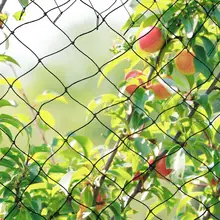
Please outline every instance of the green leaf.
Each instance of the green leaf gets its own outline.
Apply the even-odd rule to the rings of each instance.
[[[48,183],[44,182],[40,182],[42,183],[36,183],[32,184],[27,187],[26,192],[29,192],[33,190],[47,189],[49,189],[47,190],[52,189],[53,184]]]
[[[136,13],[132,14],[124,25],[121,30],[124,31],[125,31],[130,28],[133,27],[139,27],[142,22],[146,20],[146,17],[142,15],[144,14],[140,13],[134,12]]]
[[[105,78],[104,76],[106,76],[119,64],[123,61],[127,59],[128,57],[129,59],[130,54],[134,52],[128,51],[117,55],[118,56],[113,57],[113,59],[107,64],[106,65],[103,70],[98,82],[98,87],[100,86],[102,82]]]
[[[22,85],[20,81],[15,78],[11,77],[8,77],[6,80],[3,78],[0,79],[0,85],[6,85],[4,84],[8,85],[9,84],[11,86],[13,86],[20,90],[22,87]]]
[[[13,170],[15,167],[15,163],[12,161],[4,158],[0,160],[0,166],[5,167],[7,167]]]
[[[196,197],[204,194],[204,192],[190,192],[190,197],[188,196],[183,197],[180,201],[179,205],[177,207],[176,212],[177,216],[179,212],[180,213],[181,210],[185,208],[187,204],[192,198],[193,197],[197,198]]]
[[[216,6],[214,12],[213,11],[214,18],[219,25],[220,25],[220,11],[219,4],[216,4]]]
[[[149,220],[154,220],[155,218],[155,214],[157,216],[158,214],[167,208],[165,204],[161,204],[153,210],[153,212],[154,214],[150,213],[150,215],[146,218]],[[153,204],[153,207],[157,206],[159,204]],[[150,211],[147,211],[147,215],[148,213]]]
[[[66,173],[67,172],[66,168],[64,168],[59,165],[54,165],[49,169],[48,173],[60,173],[58,174],[62,173]]]
[[[15,21],[19,21],[23,20],[23,18],[26,14],[26,12],[24,11],[16,11],[18,12],[14,13],[13,17],[17,20]]]
[[[16,218],[19,219],[32,220],[31,213],[30,215],[31,212],[27,209],[19,209],[19,211],[16,215]]]
[[[25,158],[22,152],[21,152],[15,148],[11,148],[5,147],[4,148],[0,148],[0,151],[2,155],[7,155],[4,157],[7,157],[15,161],[15,164],[16,162],[19,166],[20,167],[24,167]]]
[[[196,100],[205,110],[209,118],[211,117],[212,113],[212,109],[210,103],[209,105],[208,95],[206,94],[204,94],[200,96],[199,99]]]
[[[18,129],[22,128],[23,126],[23,124],[17,119],[9,115],[5,114],[1,114],[0,117],[0,122],[9,124]]]
[[[182,21],[184,25],[185,33],[186,31],[187,38],[192,38],[193,35],[199,19],[198,20],[199,16],[198,15],[194,15],[196,16],[192,18],[191,17],[187,17],[187,19],[183,19]]]
[[[220,155],[218,151],[216,150],[214,153],[214,168],[213,168],[217,176],[220,178]]]
[[[66,104],[68,104],[68,102],[65,98],[64,96],[61,96],[57,93],[53,91],[49,90],[45,90],[42,94],[36,97],[35,101],[39,103],[40,102],[47,102],[51,100],[52,100],[56,101],[54,100],[60,101]],[[56,98],[57,97],[59,98]]]
[[[176,84],[176,85],[180,90],[181,91],[188,91],[190,90],[190,86],[186,76],[185,76],[182,74],[175,68],[175,71],[173,71],[172,76],[173,79]],[[177,96],[180,98],[182,98],[179,95]],[[171,100],[172,102],[172,99],[168,99]],[[175,106],[174,104],[173,106]]]
[[[10,180],[11,178],[11,177],[8,173],[1,171],[0,170],[0,175],[1,181],[6,182]],[[0,201],[1,203],[1,199]]]
[[[19,0],[20,4],[24,7],[25,7],[29,4],[29,0]]]
[[[83,149],[85,157],[89,158],[87,157],[89,157],[89,153],[90,153],[93,147],[93,143],[92,142],[89,138],[82,136],[74,136],[70,138],[74,139],[77,143],[81,144],[80,145]],[[71,142],[71,144],[75,145],[74,144],[74,143]]]
[[[2,133],[5,133],[11,141],[12,139],[13,141],[13,137],[11,132],[9,128],[8,130],[8,126],[7,128],[4,124],[0,124],[0,130],[4,132]]]
[[[60,210],[59,213],[61,215],[69,215],[69,213],[72,213],[74,211],[71,205],[71,203],[70,205],[68,201],[67,201]],[[66,220],[66,218],[64,219]]]
[[[42,119],[44,122],[45,123],[50,126],[53,127],[55,126],[55,120],[51,113],[48,111],[44,110],[40,110],[40,113],[39,114]]]
[[[0,54],[0,62],[10,62],[19,66],[20,68],[20,66],[16,60],[11,57],[7,55]]]
[[[36,153],[43,152],[50,152],[50,147],[48,145],[44,144],[43,144],[39,146],[37,146],[31,145],[30,150],[30,154],[33,155]]]
[[[206,63],[207,59],[207,55],[205,50],[202,46],[198,45],[193,45],[193,50],[195,53],[196,58],[198,58],[201,62]]]
[[[111,209],[114,214],[114,220],[121,220],[121,207],[119,203],[120,202],[113,202],[115,203],[111,204],[109,208]]]
[[[144,157],[148,156],[150,152],[149,142],[146,141],[145,138],[139,137],[137,139],[136,137],[134,143],[135,151],[139,154],[140,154]]]
[[[7,217],[7,220],[13,220],[17,218],[18,216],[19,210],[16,206],[15,208],[15,205],[13,205],[9,208],[8,213],[9,213]],[[21,219],[23,218],[25,217],[21,217]]]
[[[15,107],[17,106],[16,102],[12,100],[7,100],[1,99],[0,102],[0,107],[10,106]]]
[[[156,15],[154,14],[152,15],[151,15],[146,18],[145,19],[142,23],[141,25],[143,28],[146,27],[150,26],[154,26],[154,22],[155,24],[157,20],[158,20]],[[158,16],[159,18],[159,15]]]
[[[136,111],[140,113],[143,113],[144,111],[144,105],[146,101],[148,96],[146,94],[144,89],[143,88],[139,88],[133,93],[132,98],[133,96],[133,101],[136,106],[134,107],[136,107]],[[138,107],[140,108],[137,108]]]
[[[201,73],[207,78],[209,78],[210,74],[210,70],[208,65],[207,64],[207,56],[205,50],[202,46],[197,45],[193,45],[193,50],[195,53],[196,57],[194,59],[194,63],[196,71],[196,72]]]
[[[113,170],[115,171],[121,176],[122,176],[124,180],[130,181],[132,178],[130,174],[123,168],[118,168]]]
[[[93,196],[91,190],[89,186],[85,187],[82,191],[82,198],[83,204],[84,204],[89,207],[91,207],[93,203]]]
[[[105,95],[101,95],[92,100],[88,105],[89,106],[87,106],[90,111],[95,111],[93,110],[99,106],[99,105],[104,104],[112,103],[116,98],[117,100],[117,96],[116,96],[112,94],[103,94]]]
[[[200,37],[203,43],[207,56],[211,58],[215,55],[216,51],[214,43],[207,37],[203,36]]]

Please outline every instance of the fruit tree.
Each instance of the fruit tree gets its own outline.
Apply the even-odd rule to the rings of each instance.
[[[96,11],[97,17],[118,35],[117,41],[110,50],[113,54],[113,58],[101,67],[97,73],[99,77],[97,84],[99,88],[105,83],[114,88],[111,92],[93,98],[86,108],[88,114],[86,125],[95,120],[103,126],[103,142],[97,146],[85,135],[78,135],[77,129],[64,135],[60,134],[47,141],[44,134],[54,130],[52,113],[42,110],[43,105],[52,101],[59,101],[68,104],[63,94],[69,95],[69,87],[65,87],[62,95],[49,90],[40,95],[33,101],[28,100],[17,75],[13,78],[3,77],[0,82],[18,94],[29,108],[33,119],[29,120],[21,114],[15,115],[5,111],[0,117],[0,219],[11,219],[37,220],[46,219],[67,220],[96,219],[105,220],[146,219],[220,219],[220,79],[220,46],[219,41],[220,5],[218,0],[141,0],[132,2],[132,12],[119,33],[112,29],[103,14]],[[10,66],[19,64],[5,52],[0,55],[0,60]],[[39,146],[33,145],[32,130],[38,130],[43,143]],[[0,101],[0,107],[7,108],[16,107],[15,103],[4,97]],[[7,26],[7,15],[0,14],[0,27],[3,32]],[[19,133],[28,138],[24,143],[26,150],[17,145]],[[19,0],[24,8],[35,1]],[[121,77],[117,84],[110,80],[110,75]],[[17,20],[24,15],[24,10],[13,15]],[[117,67],[120,63],[125,65],[125,70],[119,73]],[[121,8],[128,5],[122,2]],[[0,8],[4,6],[4,0]]]

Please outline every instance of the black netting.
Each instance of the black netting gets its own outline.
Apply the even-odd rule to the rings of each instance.
[[[2,31],[7,30],[7,34],[1,44],[2,48],[12,38],[30,52],[37,61],[27,72],[21,68],[22,74],[17,74],[16,61],[2,53],[0,60],[8,65],[13,75],[13,80],[1,71],[1,107],[14,105],[6,101],[10,95],[31,112],[30,120],[15,116],[16,111],[2,111],[0,119],[1,138],[0,181],[0,219],[135,219],[145,215],[144,219],[220,219],[220,190],[219,113],[219,77],[219,32],[220,14],[218,1],[186,1],[180,0],[172,1],[109,1],[105,10],[101,11],[96,8],[94,1],[54,1],[54,7],[46,10],[39,1],[20,1],[22,10],[19,14],[19,20],[28,13],[28,8],[32,5],[41,12],[42,16],[13,28],[2,18]],[[40,56],[18,36],[19,29],[37,22],[45,18],[65,39],[65,46],[44,56]],[[47,64],[47,59],[70,49],[73,48],[93,65],[94,72],[72,81],[68,78],[68,83]],[[78,45],[77,41],[98,31],[102,26],[106,26],[108,30],[117,35],[119,43],[115,43],[111,49],[113,58],[100,65]],[[58,100],[65,102],[67,98],[72,104],[67,111],[68,117],[78,117],[74,107],[80,108],[80,112],[88,111],[88,120],[66,134],[53,126],[53,117],[44,109]],[[59,20],[78,3],[94,13],[94,27],[72,38],[67,32],[59,26]],[[39,65],[48,75],[40,75],[43,84],[47,85],[47,79],[54,80],[61,93],[52,93],[48,90],[41,96],[38,105],[29,97],[30,88],[26,89],[19,85],[21,80],[27,79]],[[144,36],[138,38],[137,34],[141,29],[152,25],[163,30],[164,42],[157,51],[143,53],[137,45]],[[104,83],[106,88],[112,91],[106,95],[100,94],[89,103],[85,101],[83,92],[91,80]],[[107,22],[109,16],[122,9],[126,12],[129,18],[120,32]],[[142,72],[137,80],[118,79],[118,70],[113,69],[122,61],[130,64],[124,68],[125,74],[137,68]],[[196,73],[181,74],[175,67],[178,58],[183,52],[194,59],[194,66],[189,62],[182,68],[194,68]],[[100,134],[102,129],[102,146],[97,146],[92,143]],[[57,119],[64,128],[67,122],[63,121],[61,109]],[[71,91],[76,88],[81,88],[81,97]],[[8,0],[3,0],[0,7],[3,12]],[[52,20],[50,14],[56,11],[56,15]],[[19,140],[26,135],[27,141]],[[157,81],[158,90],[152,81]],[[91,87],[91,93],[97,89]],[[99,40],[101,45],[102,35]],[[92,131],[88,132],[88,126]]]

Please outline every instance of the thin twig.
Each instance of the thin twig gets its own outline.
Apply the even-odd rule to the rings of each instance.
[[[160,160],[160,159],[164,157],[168,151],[167,150],[163,150],[161,154],[156,157],[154,161],[151,165],[148,170],[143,176],[142,180],[139,181],[135,188],[133,192],[129,197],[125,205],[122,209],[122,213],[125,209],[135,197],[141,190],[142,187],[149,176],[152,170],[153,171],[155,169],[156,165]],[[208,95],[209,94],[214,90],[216,85],[220,78],[220,71],[219,73],[205,93],[206,94]],[[193,114],[194,115],[197,110],[199,106],[199,103],[195,103],[194,108],[192,108],[188,116],[188,118],[192,118]],[[178,140],[181,135],[181,133],[182,132],[178,131],[173,139],[174,142],[179,143]]]
[[[22,88],[20,89],[19,90],[20,94],[22,95],[24,99],[27,103],[31,112],[33,117],[35,118],[36,116],[36,115],[32,107],[31,108],[31,104],[23,88]],[[47,145],[48,145],[46,138],[43,131],[42,130],[39,126],[39,125],[36,120],[34,120],[35,125],[38,130],[40,134],[44,144]],[[18,76],[14,68],[10,63],[9,65],[11,68],[16,79],[17,77],[18,79]],[[51,157],[51,161],[54,165],[56,163],[53,157]],[[52,155],[53,151],[51,148],[51,153]]]
[[[112,163],[117,152],[121,142],[121,139],[124,137],[120,137],[120,138],[116,143],[110,156],[104,168],[104,173],[106,173],[109,169]],[[99,182],[99,186],[95,186],[94,188],[93,197],[94,198],[93,201],[93,206],[97,205],[96,204],[96,199],[97,197],[101,187],[104,181],[106,176],[104,175],[106,174],[103,174],[100,179]]]
[[[167,45],[171,40],[172,39],[168,39],[165,44],[164,44],[159,52],[159,53],[156,58],[155,61],[155,67],[152,66],[148,74],[147,82],[149,82],[151,79],[154,72],[155,70],[156,72],[157,66],[158,66],[160,62],[161,56],[163,54],[164,50]]]
[[[106,164],[105,163],[104,172],[106,173],[109,169],[112,163],[117,152],[119,147],[121,144],[122,140],[125,136],[126,135],[122,134],[119,139],[116,143],[108,160]],[[105,174],[103,174],[100,179],[99,182],[99,186],[95,186],[94,188],[93,197],[94,197],[93,202],[93,206],[97,205],[96,204],[96,199],[100,190],[101,187],[104,181],[106,176],[105,175]],[[128,125],[131,119],[132,115],[132,114],[134,110],[134,105],[133,107],[132,105],[130,114],[128,114],[127,119]]]

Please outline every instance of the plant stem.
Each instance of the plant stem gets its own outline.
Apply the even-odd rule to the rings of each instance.
[[[149,82],[151,79],[154,72],[155,71],[156,71],[158,65],[159,65],[161,57],[167,44],[172,40],[170,39],[169,38],[165,44],[164,44],[160,50],[158,55],[157,55],[155,63],[155,67],[152,66],[148,74],[147,82]]]
[[[126,136],[124,135],[125,134],[121,135],[119,139],[116,143],[108,160],[104,168],[104,172],[108,171],[113,161],[115,156],[122,141],[122,139]],[[94,188],[93,197],[93,206],[97,205],[96,204],[96,199],[100,190],[101,187],[104,181],[106,176],[104,175],[106,174],[103,174],[100,179],[99,184],[99,186],[95,186]],[[134,106],[131,106],[131,110],[130,114],[128,114],[127,118],[127,122],[129,125],[132,115],[132,114],[134,110]]]
[[[19,89],[20,94],[21,94],[28,105],[33,117],[35,118],[36,116],[35,112],[34,112],[33,108],[30,103],[29,99],[27,97],[25,92],[23,88]],[[42,130],[39,126],[39,125],[35,119],[34,121],[34,123],[36,127],[40,134],[44,144],[47,145],[48,145],[46,138],[43,131]],[[11,68],[16,79],[17,78],[18,78],[17,74],[14,68],[10,63],[9,65]],[[56,163],[53,157],[50,158],[52,163],[55,164],[56,164]],[[51,149],[51,155],[53,152],[52,147]]]
[[[159,162],[161,158],[165,156],[168,151],[167,150],[163,150],[161,154],[156,157],[154,161],[151,165],[147,171],[143,176],[143,179],[139,181],[131,195],[129,197],[126,204],[125,205],[122,209],[122,213],[125,209],[135,197],[140,191],[141,193],[141,189],[145,182],[149,176],[152,170],[153,171],[155,169],[157,162]],[[216,85],[220,78],[220,71],[219,73],[205,93],[206,94],[208,95],[209,94],[214,90]],[[195,103],[194,108],[193,107],[189,113],[188,118],[192,118],[192,117],[195,113],[199,106],[199,103]],[[182,132],[178,131],[173,139],[174,142],[179,143],[178,140],[181,135],[181,133]]]
[[[113,161],[119,147],[121,142],[121,139],[124,137],[122,136],[116,143],[108,160],[104,168],[104,172],[108,171]],[[99,181],[99,186],[95,186],[94,188],[93,197],[93,206],[97,205],[96,204],[96,199],[100,190],[101,187],[104,181],[106,176],[104,175],[106,174],[102,174],[102,175]]]

